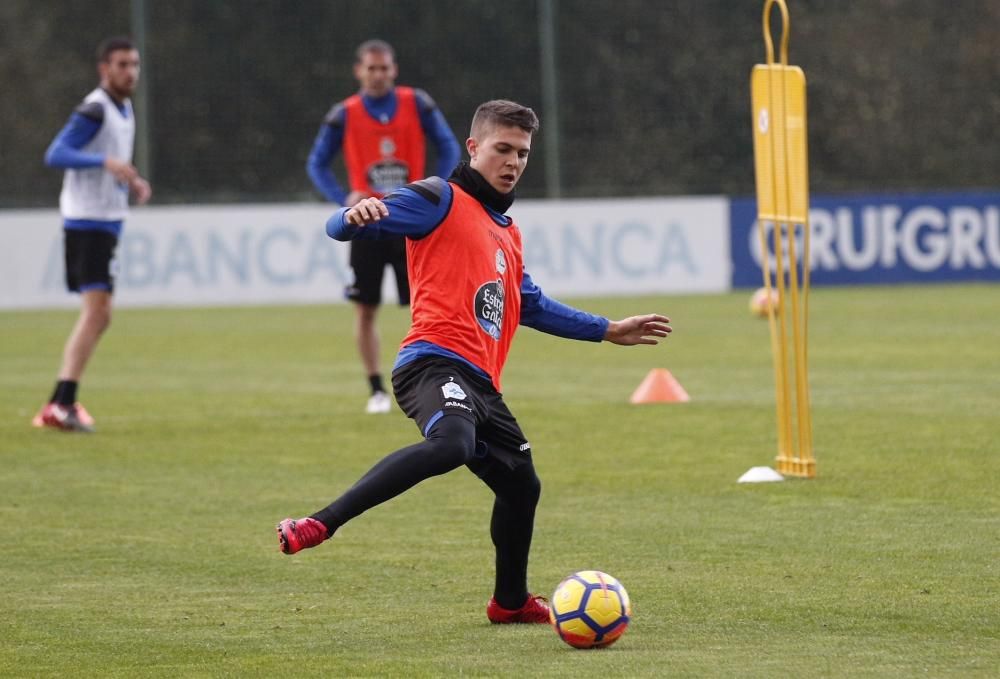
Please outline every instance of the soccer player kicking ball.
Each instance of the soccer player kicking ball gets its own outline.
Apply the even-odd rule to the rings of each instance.
[[[672,331],[666,316],[650,314],[613,321],[571,308],[545,296],[523,268],[521,233],[506,214],[514,199],[514,189],[526,166],[533,134],[538,130],[538,119],[531,109],[511,101],[497,100],[483,103],[475,113],[466,146],[471,160],[458,166],[447,181],[434,177],[408,184],[382,199],[370,198],[336,212],[327,223],[327,233],[338,241],[405,235],[413,301],[411,329],[403,341],[392,372],[393,389],[401,409],[416,423],[425,440],[387,455],[333,503],[306,518],[282,520],[276,527],[281,551],[290,554],[321,544],[345,523],[424,480],[465,465],[495,493],[490,530],[496,553],[496,587],[485,612],[492,623],[548,623],[549,606],[544,598],[527,592],[527,567],[535,513],[541,487],[533,465],[530,445],[501,396],[501,373],[518,324],[566,338],[626,345],[655,345]]]

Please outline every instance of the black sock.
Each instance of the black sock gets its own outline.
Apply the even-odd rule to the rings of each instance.
[[[56,385],[50,401],[65,406],[72,406],[76,401],[77,396],[78,382],[67,380],[59,380]]]
[[[368,378],[371,390],[373,395],[378,392],[385,392],[382,375],[377,373],[369,376]]]

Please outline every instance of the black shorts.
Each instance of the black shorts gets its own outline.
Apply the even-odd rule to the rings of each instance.
[[[104,231],[92,230],[64,229],[64,249],[67,289],[72,292],[85,292],[91,290],[113,291],[116,262],[114,257],[118,239],[115,235]]]
[[[386,266],[392,266],[395,275],[399,305],[409,305],[410,294],[406,264],[406,249],[404,236],[374,240],[366,240],[360,239],[351,241],[350,256],[350,265],[354,272],[355,282],[345,290],[345,294],[349,300],[363,304],[375,306],[380,305],[383,277]]]
[[[473,422],[476,428],[476,453],[468,467],[480,477],[496,464],[512,469],[531,462],[530,446],[514,417],[497,391],[489,381],[457,362],[441,357],[426,357],[407,364],[392,374],[392,383],[397,403],[406,415],[414,420],[424,437],[440,417],[459,416]]]

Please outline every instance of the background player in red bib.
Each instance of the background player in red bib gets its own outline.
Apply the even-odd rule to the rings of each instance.
[[[404,339],[393,370],[393,386],[399,406],[414,420],[425,439],[388,455],[329,506],[304,519],[285,519],[277,525],[280,549],[288,555],[324,542],[345,522],[430,477],[466,466],[495,493],[490,530],[495,549],[495,587],[485,612],[493,623],[548,623],[549,608],[543,597],[528,593],[527,567],[536,507],[542,487],[533,467],[531,447],[501,396],[501,373],[519,324],[566,338],[625,345],[656,344],[672,331],[666,316],[650,314],[613,321],[574,309],[545,296],[524,269],[520,231],[506,212],[514,200],[514,189],[525,168],[538,119],[531,109],[511,101],[497,100],[484,103],[477,109],[466,145],[471,161],[458,166],[447,182],[437,176],[409,184],[382,199],[368,198],[335,213],[326,224],[329,235],[340,240],[376,239],[391,235],[405,235],[413,293],[411,330]]]
[[[316,139],[307,164],[308,174],[319,191],[329,200],[350,207],[367,196],[381,198],[402,186],[425,177],[425,140],[430,139],[437,153],[436,175],[447,177],[460,159],[460,146],[433,100],[424,90],[394,85],[398,72],[393,48],[382,40],[369,40],[357,47],[354,74],[360,85],[358,93],[336,104],[328,113]],[[391,403],[383,384],[379,358],[380,345],[376,322],[385,268],[390,265],[394,271],[400,305],[409,304],[409,296],[404,239],[398,236],[375,240],[351,242],[350,262],[356,280],[346,291],[347,297],[356,304],[355,334],[358,348],[371,390],[366,413],[388,413]],[[331,169],[331,162],[342,148],[348,176],[349,192],[341,187]]]

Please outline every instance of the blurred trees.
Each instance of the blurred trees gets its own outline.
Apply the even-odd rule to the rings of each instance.
[[[355,45],[370,36],[388,39],[397,49],[402,82],[427,89],[462,140],[476,105],[487,98],[513,98],[536,108],[542,119],[542,134],[555,123],[542,108],[537,0],[410,0],[405,2],[290,0],[147,1],[148,41],[143,57],[151,105],[152,170],[157,202],[310,200],[316,198],[303,166],[325,111],[357,88],[350,71]],[[641,0],[559,0],[557,7],[560,151],[565,197],[710,193],[750,194],[753,190],[748,81],[750,68],[764,59],[761,25],[762,0],[684,0],[659,4]],[[791,18],[790,61],[804,68],[809,83],[811,178],[813,192],[993,188],[1000,184],[1000,150],[992,132],[1000,118],[1000,64],[993,41],[1000,32],[1000,4],[989,0],[943,3],[932,0],[872,0],[860,3],[789,0]],[[61,174],[42,165],[43,151],[81,97],[96,83],[92,52],[102,37],[130,32],[129,0],[78,2],[7,0],[0,4],[0,76],[5,96],[0,99],[1,207],[55,205]],[[520,194],[533,197],[545,196],[544,146],[537,142]]]

